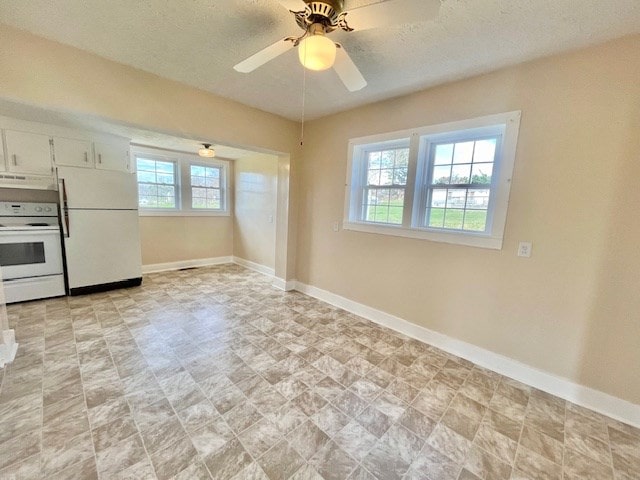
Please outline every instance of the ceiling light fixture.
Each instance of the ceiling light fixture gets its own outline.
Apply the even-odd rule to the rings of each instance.
[[[215,157],[216,154],[214,149],[211,148],[211,144],[207,143],[203,143],[203,148],[198,149],[198,155],[202,157],[209,158]]]
[[[324,28],[321,24],[317,23],[309,26],[308,35],[299,43],[298,52],[300,62],[305,68],[316,71],[320,71],[328,69],[333,66],[335,61],[337,48],[335,43],[325,36]]]

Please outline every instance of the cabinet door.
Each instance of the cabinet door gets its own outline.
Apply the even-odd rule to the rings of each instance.
[[[5,130],[5,136],[8,158],[8,165],[9,171],[20,173],[42,175],[52,175],[52,169],[50,137],[46,135],[27,132]]]
[[[129,165],[129,143],[125,141],[121,142],[112,142],[114,143],[98,142],[94,142],[95,152],[95,165],[97,169],[120,171],[127,172]]]
[[[56,165],[80,167],[93,168],[92,147],[91,142],[82,140],[64,138],[60,137],[53,137],[54,158]]]

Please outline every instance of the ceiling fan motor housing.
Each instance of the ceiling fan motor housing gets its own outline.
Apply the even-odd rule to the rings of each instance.
[[[342,28],[343,18],[342,12],[344,5],[343,0],[327,0],[321,1],[305,0],[306,8],[304,12],[295,12],[296,22],[302,29],[307,30],[312,24],[322,24],[325,28],[325,33],[331,32],[339,27]]]

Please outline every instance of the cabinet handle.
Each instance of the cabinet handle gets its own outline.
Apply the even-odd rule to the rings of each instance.
[[[100,163],[102,163],[102,158],[101,154],[98,154],[98,163],[102,164]]]
[[[88,152],[84,152],[84,161],[88,163]]]
[[[14,166],[17,166],[18,164],[17,160],[17,156],[16,154],[12,154],[12,162]]]

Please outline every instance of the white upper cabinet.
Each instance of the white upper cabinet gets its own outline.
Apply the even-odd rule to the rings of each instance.
[[[56,165],[63,166],[71,166],[78,167],[93,168],[94,164],[92,146],[90,141],[57,137],[53,137],[54,160]]]
[[[129,169],[129,141],[112,141],[110,142],[94,142],[95,154],[95,167],[98,169],[118,171],[122,171],[127,172]]]
[[[52,175],[52,162],[51,153],[50,136],[42,134],[9,130],[5,130],[5,134],[8,170],[12,172],[39,175]]]

